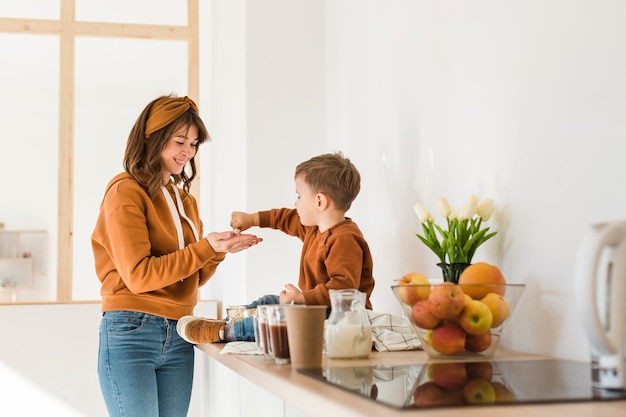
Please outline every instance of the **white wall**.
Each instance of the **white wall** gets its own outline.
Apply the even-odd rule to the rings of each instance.
[[[591,223],[619,218],[626,215],[625,199],[619,194],[626,174],[623,163],[626,99],[626,53],[622,45],[626,37],[626,6],[620,1],[535,1],[513,2],[483,1],[424,1],[365,2],[355,1],[327,2],[329,141],[343,146],[364,171],[363,191],[353,212],[373,247],[377,285],[373,298],[375,308],[391,310],[395,305],[388,287],[400,275],[411,270],[423,270],[436,277],[435,257],[413,237],[420,227],[411,209],[416,200],[425,203],[436,213],[435,198],[442,194],[459,207],[471,193],[494,198],[499,209],[493,228],[500,232],[475,258],[498,264],[511,282],[528,284],[526,291],[510,325],[516,329],[507,333],[505,347],[572,358],[588,359],[588,347],[573,299],[574,262],[580,239]]]
[[[207,148],[210,152],[205,169],[210,178],[211,202],[203,207],[203,218],[210,219],[208,230],[228,230],[231,211],[256,211],[277,206],[293,207],[296,195],[293,178],[296,165],[311,156],[328,150],[325,120],[325,4],[321,1],[298,0],[241,1],[215,2],[213,18],[216,31],[212,44],[213,50],[212,109],[209,126],[213,141]],[[297,283],[300,244],[298,240],[273,231],[256,229],[256,233],[265,239],[261,247],[243,253],[228,255],[204,291],[208,298],[224,300],[225,304],[242,304],[268,293],[277,294],[286,282]]]
[[[233,209],[255,210],[293,204],[293,167],[313,154],[340,149],[354,161],[363,175],[362,191],[349,213],[362,228],[373,250],[377,286],[373,295],[374,309],[400,313],[389,286],[405,272],[418,269],[437,279],[436,258],[414,237],[420,226],[411,208],[419,200],[436,213],[435,198],[442,194],[458,207],[472,194],[494,198],[499,209],[491,225],[499,235],[480,249],[475,258],[499,265],[511,283],[527,283],[527,289],[510,324],[516,331],[505,333],[504,347],[587,360],[588,347],[573,299],[573,270],[578,243],[590,224],[622,217],[625,206],[619,192],[624,176],[623,164],[626,98],[625,7],[621,1],[526,1],[522,2],[474,1],[331,1],[323,2],[270,0],[246,3],[244,28],[238,27],[247,52],[234,68],[221,67],[223,75],[232,69],[246,86],[244,93],[237,89],[245,115],[246,137],[224,153],[215,144],[211,176],[223,186],[214,189],[212,210],[217,210],[223,221]],[[245,283],[246,291],[228,293],[231,276],[218,278],[210,289],[237,303],[279,289],[286,282],[295,280],[299,243],[261,230],[266,242],[238,258],[245,262],[238,283]],[[310,56],[293,45],[308,46]],[[215,102],[230,95],[224,88]],[[303,78],[300,84],[293,77],[296,72]]]

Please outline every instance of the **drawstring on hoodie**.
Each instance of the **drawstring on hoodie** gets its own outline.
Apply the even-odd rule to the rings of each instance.
[[[164,195],[177,231],[179,249],[183,249],[185,245],[181,221],[179,217],[183,217],[191,228],[195,238],[195,242],[199,240],[198,232],[192,220],[186,215],[178,188],[174,185],[172,185],[176,199],[176,205],[165,186],[160,187]]]

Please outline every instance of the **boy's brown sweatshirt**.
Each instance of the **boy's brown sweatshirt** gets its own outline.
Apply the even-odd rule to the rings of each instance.
[[[185,246],[182,250],[178,246],[177,231],[164,195],[160,191],[153,199],[128,173],[122,173],[113,178],[108,185],[100,208],[100,212],[91,239],[96,273],[101,283],[102,311],[127,310],[138,311],[176,320],[183,316],[192,314],[198,298],[198,288],[206,283],[214,273],[218,264],[225,258],[225,253],[216,253],[203,235],[203,229],[195,198],[180,191],[186,215],[193,221],[200,237],[197,243],[189,224],[181,217]],[[169,184],[168,189],[174,201],[177,201]]]
[[[260,227],[267,227],[280,230],[289,235],[297,237],[302,240],[303,244],[301,255],[298,285],[305,299],[305,304],[316,305],[326,305],[330,307],[329,289],[357,289],[366,294],[366,308],[372,309],[370,298],[374,288],[375,282],[373,275],[373,262],[369,247],[362,233],[356,224],[348,217],[321,234],[317,226],[303,226],[295,209],[280,208],[259,212]]]

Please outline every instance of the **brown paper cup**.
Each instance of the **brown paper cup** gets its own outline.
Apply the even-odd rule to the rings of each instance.
[[[286,309],[287,321],[287,331],[289,346],[291,363],[293,368],[299,369],[314,368],[321,368],[322,356],[324,325],[327,307],[325,306],[308,306],[294,305]]]

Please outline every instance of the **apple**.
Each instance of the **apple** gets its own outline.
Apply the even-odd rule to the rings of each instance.
[[[479,362],[472,362],[466,363],[466,370],[468,379],[474,379],[478,378],[483,379],[487,381],[491,381],[493,376],[493,366],[491,362],[485,361]]]
[[[446,403],[441,400],[446,397],[445,396],[443,389],[434,383],[429,381],[422,384],[416,387],[414,394],[414,404],[418,406],[423,406],[440,405]]]
[[[464,308],[465,300],[463,290],[456,284],[449,282],[445,282],[431,288],[428,299],[430,303],[433,314],[437,317],[443,320],[452,319],[458,316]]]
[[[483,404],[494,403],[496,399],[496,393],[491,383],[483,379],[477,378],[468,381],[462,389],[463,398],[466,404]]]
[[[440,387],[432,381],[428,381],[416,387],[413,396],[414,404],[417,406],[426,406],[449,405],[459,405],[463,403],[462,398],[460,399],[446,390]]]
[[[492,336],[490,332],[486,332],[479,335],[467,335],[465,342],[465,349],[468,351],[477,353],[482,352],[486,350],[491,346],[492,342]]]
[[[430,346],[432,346],[432,335],[433,331],[434,330],[431,329],[427,330],[424,336],[424,339],[426,343]]]
[[[424,275],[416,272],[411,272],[404,275],[398,282],[397,293],[402,302],[412,307],[418,300],[427,299],[430,292],[430,283]]]
[[[488,306],[482,302],[477,300],[470,300],[465,306],[459,318],[459,324],[465,332],[471,335],[479,335],[489,331],[493,321],[493,316],[492,312]]]
[[[516,398],[514,393],[507,387],[501,382],[496,381],[491,383],[495,391],[496,396],[495,401],[499,403],[510,403],[515,402]]]
[[[491,326],[493,328],[500,326],[509,316],[511,312],[510,306],[508,302],[502,295],[495,293],[488,293],[481,301],[490,309],[492,313],[493,319]]]
[[[432,375],[432,381],[439,386],[448,390],[457,390],[462,388],[468,381],[468,374],[464,363],[454,362],[447,363],[434,363],[429,366],[429,374]]]
[[[430,343],[431,347],[438,352],[445,355],[456,355],[464,351],[465,347],[466,333],[457,324],[451,323],[445,323],[431,331],[432,333]]]
[[[433,329],[439,325],[441,321],[433,314],[430,303],[427,299],[425,300],[418,300],[412,308],[411,313],[411,318],[414,324],[418,327],[425,329]]]

